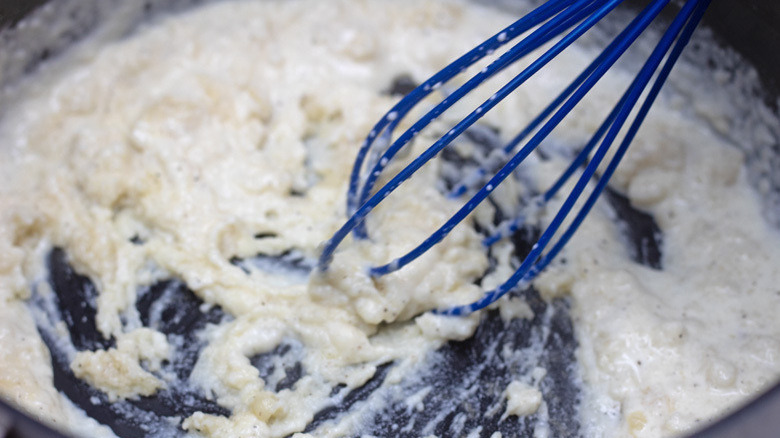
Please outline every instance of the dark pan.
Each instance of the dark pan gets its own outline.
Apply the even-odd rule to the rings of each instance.
[[[543,301],[533,289],[515,292],[527,299],[536,316],[531,320],[502,321],[497,311],[487,312],[473,338],[446,344],[416,373],[423,378],[400,382],[401,391],[394,395],[382,391],[382,382],[394,363],[381,364],[374,378],[358,389],[333,388],[337,403],[317,414],[307,430],[311,431],[370,397],[387,397],[386,410],[366,419],[366,434],[384,437],[415,437],[422,428],[442,437],[455,436],[453,427],[465,425],[468,431],[482,425],[482,436],[488,437],[497,430],[505,436],[533,436],[534,418],[501,417],[503,408],[492,415],[484,415],[488,407],[500,402],[507,383],[538,365],[549,371],[540,386],[548,405],[551,437],[581,437],[578,415],[579,403],[578,370],[574,352],[577,346],[566,300]],[[156,436],[181,436],[181,430],[166,418],[185,417],[198,410],[223,416],[231,413],[187,383],[201,347],[196,335],[205,326],[231,317],[215,307],[203,313],[200,300],[179,280],[172,277],[139,292],[136,306],[143,323],[169,336],[183,337],[188,348],[179,351],[166,366],[177,378],[177,382],[154,396],[109,404],[105,396],[74,376],[44,320],[38,329],[51,352],[55,387],[99,422],[110,426],[119,437],[144,437],[153,429]],[[780,3],[752,0],[735,9],[733,2],[715,2],[705,19],[725,43],[738,49],[759,68],[768,100],[776,99],[780,77],[780,26]],[[95,329],[94,282],[72,269],[65,249],[56,248],[48,255],[49,282],[55,293],[55,314],[48,315],[52,321],[64,320],[69,329],[71,342],[78,351],[111,347],[113,340],[102,338]],[[611,189],[605,197],[616,213],[616,223],[635,262],[661,270],[663,238],[651,215],[634,208],[626,198]],[[780,387],[775,387],[752,403],[696,436],[713,438],[741,435],[759,437],[776,436],[780,423]],[[279,363],[286,363],[286,379],[276,383],[275,391],[292,386],[304,371],[295,359],[295,346],[283,344],[272,352],[250,358],[262,376],[270,375]],[[63,437],[0,400],[0,432],[9,437]],[[85,7],[83,28],[75,29],[57,44],[43,44],[27,65],[12,70],[22,74],[84,35],[99,16]],[[292,251],[279,254],[259,254],[251,260],[231,260],[240,267],[242,263],[273,262],[298,271],[308,271],[314,264]],[[44,1],[0,1],[0,23],[12,29],[15,23]],[[421,381],[433,388],[423,400],[426,410],[408,410],[403,396],[417,392]],[[512,238],[518,258],[525,254],[539,231],[522,228]],[[195,0],[148,1],[148,15],[159,9],[185,7]],[[388,86],[388,93],[403,94],[411,84],[402,77]],[[489,145],[490,140],[475,133],[465,136],[478,147]],[[499,351],[506,347],[519,352],[523,360],[507,360]],[[443,157],[460,168],[469,164],[453,153]],[[30,306],[51,309],[36,302],[42,298],[34,295]],[[533,348],[531,340],[545,345],[542,350]],[[493,221],[501,221],[502,212],[497,209]],[[780,152],[775,144],[774,157],[780,161]],[[407,431],[402,425],[415,424]]]

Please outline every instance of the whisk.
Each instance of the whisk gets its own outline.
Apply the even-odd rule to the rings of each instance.
[[[390,193],[482,117],[620,4],[624,0],[549,0],[462,56],[424,82],[393,106],[373,128],[359,150],[351,174],[347,198],[348,221],[324,244],[318,263],[318,270],[326,271],[337,247],[351,231],[356,238],[366,238],[368,234],[364,219]],[[433,311],[444,315],[462,315],[484,308],[514,288],[523,288],[559,254],[595,203],[632,141],[667,77],[709,4],[711,0],[686,0],[625,92],[594,134],[552,186],[538,198],[539,205],[549,202],[581,167],[585,168],[549,224],[514,273],[496,288],[485,292],[482,298],[474,303]],[[386,264],[369,268],[370,276],[381,276],[399,270],[439,242],[462,221],[510,175],[572,110],[669,4],[670,0],[651,0],[587,67],[522,130],[502,148],[507,161],[456,213],[413,250]],[[375,189],[378,178],[393,158],[422,130],[454,104],[489,78],[548,43],[552,45],[518,74],[470,113],[381,187]],[[519,38],[518,42],[436,105],[391,143],[390,138],[402,119],[424,98],[473,64],[502,46]],[[550,249],[544,252],[572,210],[588,184],[595,177],[595,186]],[[518,230],[524,220],[519,217],[499,227],[497,232],[482,242],[489,245]],[[459,197],[469,190],[469,180],[480,180],[493,170],[484,168],[452,190],[451,196]],[[622,139],[599,176],[596,172],[622,130]],[[632,114],[634,118],[626,130],[621,129]]]

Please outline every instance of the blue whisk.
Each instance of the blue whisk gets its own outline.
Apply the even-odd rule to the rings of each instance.
[[[319,271],[326,271],[336,248],[351,231],[357,239],[368,237],[364,219],[383,199],[484,115],[620,4],[624,0],[549,0],[461,57],[428,79],[398,102],[374,127],[359,150],[351,175],[347,201],[348,220],[324,245],[318,264]],[[503,283],[474,303],[435,311],[441,314],[462,315],[484,308],[514,288],[524,287],[553,260],[574,233],[603,190],[635,135],[673,66],[700,20],[711,0],[686,0],[629,87],[598,129],[551,188],[541,195],[541,203],[549,201],[581,166],[586,165],[578,180],[553,219],[515,272]],[[413,250],[387,264],[369,268],[372,276],[386,275],[402,268],[439,242],[501,184],[570,112],[668,5],[669,0],[652,0],[584,71],[515,137],[503,147],[508,161],[446,222]],[[461,98],[492,76],[556,38],[554,44],[493,95],[470,113],[383,186],[375,190],[377,179],[395,155],[423,129]],[[432,92],[477,61],[524,34],[523,38],[463,85],[452,92],[388,146],[386,141],[410,110]],[[633,119],[592,191],[568,226],[549,250],[545,250],[598,168],[632,112]],[[483,241],[485,245],[490,245],[522,226],[522,218],[517,218]],[[451,195],[460,196],[470,188],[464,183],[455,187]],[[379,156],[374,160],[366,160],[370,152]],[[640,98],[644,98],[637,111],[633,111]],[[489,169],[478,171],[487,175]]]

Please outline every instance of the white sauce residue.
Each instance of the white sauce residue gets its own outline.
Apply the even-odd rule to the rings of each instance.
[[[309,278],[287,262],[252,259],[259,253],[312,263],[320,246],[344,221],[346,182],[356,152],[368,132],[397,99],[383,92],[402,73],[421,81],[508,23],[512,17],[494,9],[459,1],[290,1],[224,1],[155,20],[122,39],[85,41],[5,94],[0,122],[0,263],[0,392],[38,417],[91,436],[109,436],[111,431],[88,420],[54,387],[48,353],[24,304],[35,288],[46,297],[44,258],[52,247],[63,247],[76,270],[92,279],[99,291],[97,325],[103,336],[116,338],[116,348],[69,354],[74,373],[115,400],[154,394],[170,384],[159,368],[183,342],[141,325],[134,307],[139,290],[164,278],[179,278],[209,306],[219,306],[233,318],[203,331],[204,347],[190,381],[233,413],[228,417],[200,412],[177,420],[189,432],[211,437],[288,435],[305,430],[314,415],[334,400],[333,387],[357,388],[369,381],[383,363],[397,363],[384,380],[388,392],[403,379],[414,379],[415,368],[446,341],[471,338],[480,315],[457,319],[435,316],[427,311],[475,301],[483,292],[475,283],[490,264],[476,230],[465,223],[420,259],[391,275],[371,279],[365,268],[391,262],[424,239],[461,206],[439,191],[440,163],[427,167],[384,201],[368,219],[371,240],[344,242],[326,275]],[[727,107],[705,107],[669,94],[660,98],[614,178],[614,186],[654,217],[663,234],[663,270],[654,270],[632,262],[610,207],[603,201],[593,211],[558,261],[534,283],[545,298],[568,297],[580,347],[577,352],[583,382],[582,433],[589,436],[668,437],[699,427],[774,382],[780,374],[780,272],[780,235],[761,216],[760,200],[748,183],[742,153],[714,130],[732,115]],[[606,86],[597,87],[573,120],[554,134],[546,161],[533,156],[521,179],[488,189],[507,207],[532,184],[544,189],[568,163],[568,154],[589,137],[633,73],[613,70]],[[481,121],[510,137],[594,54],[592,47],[575,47]],[[550,435],[542,382],[547,371],[533,366],[506,388],[505,416],[535,417],[535,436]],[[249,357],[271,352],[287,341],[306,371],[291,389],[272,390],[285,376],[283,358],[273,373],[263,380]],[[318,437],[358,434],[368,412],[380,412],[386,400],[374,394],[348,414],[314,432]],[[386,165],[390,174],[452,126],[455,115],[417,137],[411,153]],[[495,286],[512,272],[509,244],[495,246],[496,269],[481,281],[484,288]],[[525,301],[516,298],[500,303],[500,315],[505,321],[538,317]],[[423,387],[407,397],[406,410],[424,410],[431,389]],[[693,97],[713,91],[698,87],[694,76],[672,78],[691,87]],[[480,436],[482,427],[465,430],[465,416],[454,417],[464,436]],[[432,426],[408,424],[398,430],[433,434]],[[473,102],[488,100],[495,89],[479,89]],[[538,210],[542,222],[551,220],[554,206]],[[55,328],[67,344],[64,323]],[[507,361],[515,352],[501,351]]]
[[[505,415],[526,416],[533,414],[539,409],[543,400],[541,392],[536,388],[520,381],[512,381],[507,387],[505,392],[507,400]]]

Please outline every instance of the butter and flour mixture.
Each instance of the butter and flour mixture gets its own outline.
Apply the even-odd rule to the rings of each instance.
[[[464,224],[412,265],[385,277],[370,278],[365,267],[392,260],[424,239],[461,205],[442,191],[443,162],[426,167],[369,216],[370,241],[346,240],[326,274],[310,275],[319,247],[344,222],[347,179],[357,148],[376,121],[399,97],[388,90],[399,78],[424,79],[513,19],[509,13],[462,1],[235,1],[213,3],[155,19],[116,41],[86,40],[4,92],[0,125],[0,364],[0,393],[41,419],[89,437],[122,434],[86,417],[84,407],[53,382],[60,371],[79,381],[93,406],[125,406],[184,393],[174,401],[193,409],[162,414],[168,426],[144,430],[151,436],[276,437],[306,432],[314,436],[360,436],[372,412],[387,409],[381,396],[354,402],[348,411],[311,427],[318,414],[376,379],[389,393],[446,343],[471,338],[483,315],[455,318],[436,316],[427,311],[473,301],[514,269],[511,242],[500,243],[488,255],[475,224]],[[748,184],[742,154],[717,131],[730,114],[727,107],[696,108],[685,96],[662,95],[614,178],[613,186],[654,219],[663,235],[661,270],[632,260],[613,210],[605,203],[592,212],[561,258],[533,284],[546,301],[566,299],[576,335],[579,428],[571,436],[672,436],[697,428],[774,382],[780,374],[780,326],[775,317],[780,301],[780,234],[762,218],[759,197]],[[597,88],[575,121],[561,129],[545,159],[534,158],[520,177],[495,195],[499,206],[528,190],[522,182],[544,189],[568,163],[570,152],[592,133],[633,74],[617,70],[609,79],[614,86]],[[571,76],[569,66],[580,66],[598,52],[588,46],[568,49],[551,71],[482,121],[492,135],[509,138]],[[536,436],[550,436],[544,366],[511,377],[493,416],[529,418]],[[64,311],[60,286],[87,283],[83,307],[97,309],[95,316]],[[538,316],[519,295],[498,304],[501,320],[531,320]],[[405,410],[424,410],[433,389],[422,387],[405,397]],[[407,160],[451,125],[444,121],[416,139]],[[189,314],[202,318],[187,331],[164,330]],[[71,330],[93,324],[96,340],[83,340]],[[457,436],[489,436],[493,432],[463,425]],[[411,424],[405,434],[432,435],[437,431]],[[480,387],[463,390],[478,399]],[[493,205],[475,216],[494,215]],[[554,204],[539,220],[554,214]]]

